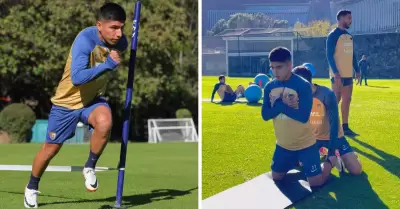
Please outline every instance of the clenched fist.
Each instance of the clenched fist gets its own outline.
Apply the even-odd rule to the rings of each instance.
[[[111,50],[110,54],[109,54],[112,60],[118,64],[120,63],[120,52],[115,50]]]

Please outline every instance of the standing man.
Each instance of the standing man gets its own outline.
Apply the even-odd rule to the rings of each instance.
[[[100,8],[97,14],[97,19],[96,26],[89,27],[83,30],[78,34],[73,43],[67,59],[62,78],[51,101],[53,104],[49,117],[46,140],[37,154],[33,162],[31,175],[28,183],[25,189],[24,204],[25,208],[38,208],[37,200],[39,185],[42,176],[53,157],[58,153],[64,142],[74,136],[76,127],[79,121],[91,126],[94,130],[91,136],[90,149],[88,152],[88,158],[83,169],[84,185],[87,191],[94,192],[98,189],[99,184],[95,172],[96,164],[107,144],[112,124],[112,119],[111,110],[106,100],[102,97],[105,92],[105,86],[110,79],[110,72],[114,71],[121,61],[120,54],[127,48],[128,44],[127,40],[123,32],[123,28],[126,18],[125,10],[119,5],[114,3],[107,3]],[[69,184],[72,182],[60,182],[56,185],[62,187],[62,183]]]
[[[358,65],[361,72],[361,78],[357,84],[359,83],[361,87],[362,83],[363,78],[365,81],[365,85],[368,86],[367,81],[368,72],[368,68],[370,68],[370,66],[368,62],[366,60],[366,55],[363,55],[361,60],[359,61]]]
[[[353,82],[352,76],[353,72],[353,67],[356,72],[357,79],[359,80],[360,74],[356,58],[353,47],[353,37],[347,31],[350,27],[352,20],[351,11],[347,10],[340,10],[337,15],[338,27],[332,31],[330,33],[327,38],[327,57],[330,67],[330,73],[333,91],[334,91],[338,103],[342,100],[341,106],[342,118],[344,134],[348,136],[353,136],[358,135],[349,128],[348,122],[351,98],[352,98]]]

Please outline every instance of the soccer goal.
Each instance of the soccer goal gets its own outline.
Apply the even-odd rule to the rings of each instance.
[[[182,118],[178,119],[148,119],[148,143],[171,142],[176,141],[193,142],[197,142],[198,138],[194,123],[192,118]]]

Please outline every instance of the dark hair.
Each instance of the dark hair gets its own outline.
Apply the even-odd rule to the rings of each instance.
[[[312,75],[311,71],[304,66],[298,66],[296,67],[291,71],[295,74],[305,79],[310,83],[312,83]]]
[[[225,78],[225,76],[224,75],[220,75],[218,79],[219,81],[223,78]]]
[[[345,16],[352,13],[351,12],[350,10],[340,10],[337,14],[336,19],[338,20],[343,16]]]
[[[126,13],[124,9],[119,5],[115,3],[105,3],[97,12],[96,20],[109,20],[125,22],[126,18]]]
[[[291,57],[292,57],[291,53],[287,48],[283,47],[277,47],[273,49],[272,50],[269,54],[269,61],[272,62],[282,62],[291,61]]]

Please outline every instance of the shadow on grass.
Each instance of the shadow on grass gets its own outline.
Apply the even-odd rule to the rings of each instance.
[[[388,208],[375,192],[371,186],[368,179],[368,175],[364,172],[358,176],[352,176],[349,174],[341,174],[340,179],[336,181],[332,184],[330,184],[321,189],[317,192],[295,204],[294,207],[289,208],[303,209],[307,209],[317,207],[322,209],[335,208],[345,209],[364,208],[371,208],[388,209]]]
[[[229,106],[239,104],[247,104],[249,106],[262,106],[262,103],[250,103],[246,101],[237,101],[233,102],[223,102],[213,103],[216,104],[223,106]]]
[[[364,156],[375,162],[391,173],[399,178],[400,178],[400,158],[397,157],[393,155],[387,153],[360,140],[355,137],[347,137],[349,138],[366,148],[374,152],[382,158],[380,158],[376,157],[361,150],[353,146],[352,148],[356,151],[355,152]]]
[[[192,191],[197,190],[198,187],[187,190],[161,189],[151,191],[150,193],[125,196],[122,199],[122,206],[126,208],[130,208],[131,207],[141,205],[145,205],[154,202],[166,200],[171,200],[176,198],[176,197],[188,195],[192,193]],[[115,196],[99,199],[84,199],[70,198],[61,196],[47,195],[41,195],[39,196],[53,197],[61,199],[66,199],[69,201],[60,201],[48,203],[39,203],[39,206],[66,204],[92,203],[100,203],[102,202],[107,203],[99,208],[104,209],[113,208],[113,205],[108,205],[116,200]],[[24,195],[24,193],[14,192],[0,191],[1,192],[13,194]]]
[[[389,88],[391,87],[385,86],[372,86],[368,85],[367,87],[376,88]]]

